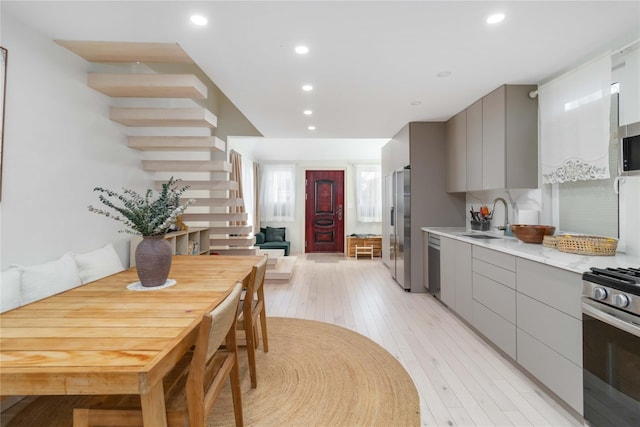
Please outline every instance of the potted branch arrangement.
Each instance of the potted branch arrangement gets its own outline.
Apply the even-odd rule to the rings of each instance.
[[[100,193],[99,198],[100,202],[115,212],[96,208],[90,205],[88,211],[100,214],[123,223],[128,228],[120,231],[131,234],[142,235],[143,239],[136,249],[135,255],[137,274],[143,287],[155,287],[165,284],[171,267],[172,251],[170,243],[164,238],[165,234],[171,230],[181,214],[195,201],[191,199],[180,205],[180,197],[189,187],[180,185],[181,180],[171,177],[168,182],[162,184],[162,189],[157,198],[153,199],[153,190],[149,189],[142,195],[132,190],[123,188],[123,192],[119,193],[99,187],[92,190]],[[117,206],[118,200],[122,206]]]

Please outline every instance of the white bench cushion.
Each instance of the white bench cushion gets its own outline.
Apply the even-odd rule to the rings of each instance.
[[[83,254],[78,254],[74,255],[75,261],[78,267],[81,280],[83,284],[111,275],[124,270],[120,259],[112,244],[108,244],[102,248]]]
[[[17,268],[12,268],[1,273],[0,292],[0,312],[5,312],[21,305],[20,295],[21,291],[21,271]]]
[[[21,289],[21,303],[26,304],[72,288],[81,285],[81,281],[77,266],[72,255],[69,252],[57,260],[29,267],[20,267],[22,272]]]

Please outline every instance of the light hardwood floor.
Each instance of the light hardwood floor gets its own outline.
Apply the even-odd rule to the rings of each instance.
[[[497,351],[487,344],[437,300],[428,294],[404,292],[392,279],[389,271],[380,260],[360,259],[347,259],[337,254],[313,254],[308,258],[304,255],[299,256],[293,278],[288,282],[267,281],[265,287],[268,316],[294,317],[328,322],[359,332],[383,346],[401,362],[413,379],[421,397],[421,420],[423,426],[578,426],[582,425]]]

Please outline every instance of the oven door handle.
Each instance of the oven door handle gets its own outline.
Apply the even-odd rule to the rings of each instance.
[[[582,300],[582,312],[594,318],[617,328],[625,331],[637,337],[640,337],[640,325],[635,322],[634,316],[628,314],[620,310],[612,309],[587,299]]]

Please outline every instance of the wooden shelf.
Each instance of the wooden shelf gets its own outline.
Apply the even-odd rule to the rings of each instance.
[[[92,88],[106,95],[113,97],[161,98],[177,98],[206,99],[208,91],[206,85],[194,75],[190,74],[107,74],[89,73],[87,77],[87,84]]]
[[[230,163],[222,160],[198,161],[184,160],[185,161],[173,160],[143,160],[142,162],[143,170],[150,171],[203,172],[222,172],[229,173],[232,171],[232,167]]]
[[[369,246],[373,248],[373,256],[377,257],[381,257],[382,240],[382,236],[371,236],[361,237],[351,236],[347,236],[347,257],[356,257],[356,246]],[[370,256],[368,252],[366,256]]]
[[[128,136],[128,147],[143,151],[215,151],[226,152],[226,143],[222,140],[213,136]]]
[[[171,245],[173,254],[178,255],[209,255],[209,240],[210,228],[200,228],[192,227],[184,231],[171,232],[166,234],[165,238]],[[136,266],[135,257],[135,252],[138,245],[142,240],[142,236],[136,236],[130,240],[130,267]],[[194,252],[189,252],[190,241],[197,244]]]
[[[56,43],[68,49],[88,61],[93,62],[130,63],[138,62],[147,63],[174,63],[193,64],[194,62],[177,43],[160,43],[126,42],[89,41],[55,40]]]
[[[212,113],[204,108],[152,108],[120,107],[110,107],[110,119],[126,126],[135,127],[204,127],[213,128],[217,126],[217,117]]]

